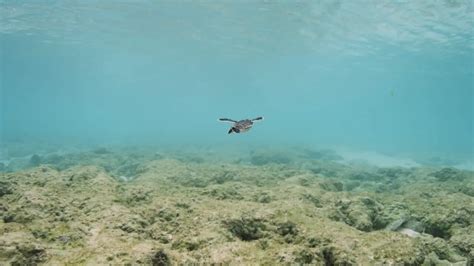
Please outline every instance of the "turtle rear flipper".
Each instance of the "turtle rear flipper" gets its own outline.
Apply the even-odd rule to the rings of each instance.
[[[228,134],[232,134],[230,133],[234,132],[235,128],[234,130],[234,127],[233,127],[229,129]]]

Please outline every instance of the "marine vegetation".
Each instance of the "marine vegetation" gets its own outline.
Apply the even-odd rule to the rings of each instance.
[[[195,161],[195,154],[183,152],[154,151],[121,149],[111,147],[61,154],[39,154],[27,157],[13,168],[9,165],[0,175],[0,264],[25,265],[83,264],[132,265],[166,265],[200,263],[354,265],[389,264],[422,265],[468,265],[474,261],[474,223],[473,172],[451,168],[421,167],[408,168],[394,167],[381,167],[346,163],[333,151],[288,150],[288,154],[300,154],[291,157],[281,151],[255,150],[233,162],[206,155]]]

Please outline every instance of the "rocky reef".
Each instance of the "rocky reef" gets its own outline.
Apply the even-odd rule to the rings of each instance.
[[[36,154],[26,157],[16,165],[3,166],[0,181],[0,265],[62,265],[66,264],[117,265],[230,264],[270,264],[359,265],[468,265],[474,262],[474,223],[473,172],[447,168],[426,167],[406,168],[343,164],[340,157],[333,151],[300,150],[288,152],[254,151],[233,163],[208,156],[175,152],[171,153],[142,150],[119,150],[100,148],[68,154]]]

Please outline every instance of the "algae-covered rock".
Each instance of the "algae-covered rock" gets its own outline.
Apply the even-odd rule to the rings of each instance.
[[[458,251],[449,245],[448,242],[440,238],[426,237],[422,239],[422,244],[425,250],[429,253],[434,253],[439,260],[445,260],[451,263],[466,262],[466,258],[462,257],[458,252]]]
[[[326,177],[334,177],[338,176],[338,175],[337,171],[333,169],[329,169],[323,166],[313,166],[308,169],[313,173],[318,175],[322,175]]]
[[[234,219],[226,221],[224,223],[227,229],[235,236],[244,241],[250,241],[259,239],[265,236],[266,234],[267,227],[262,219],[241,217],[243,218],[238,219]]]
[[[236,188],[232,187],[223,186],[219,186],[203,192],[204,195],[208,195],[216,199],[221,200],[233,199],[234,200],[241,200],[244,198],[239,192]]]
[[[328,246],[324,248],[323,248],[320,255],[323,259],[324,265],[355,265],[355,262],[350,254],[345,253],[344,251],[340,250],[334,246]]]
[[[211,181],[216,183],[219,184],[223,184],[223,183],[235,180],[236,178],[237,177],[235,172],[225,170],[225,171],[220,174],[214,176],[211,180]]]
[[[438,171],[432,173],[429,175],[434,177],[439,181],[443,182],[448,181],[460,181],[464,180],[467,176],[466,175],[463,171],[447,167],[449,168],[444,168]]]
[[[355,189],[360,186],[361,186],[361,182],[357,181],[349,181],[344,184],[344,187],[346,191],[351,191]]]
[[[335,180],[326,180],[318,184],[324,190],[334,192],[338,192],[343,191],[343,183]]]
[[[308,264],[312,263],[315,258],[315,256],[314,251],[307,249],[303,249],[295,252],[295,262],[297,263],[304,264]]]
[[[201,241],[196,240],[196,239],[185,238],[183,239],[178,239],[172,243],[172,249],[184,249],[188,251],[193,251],[199,249],[203,242]]]
[[[464,184],[459,188],[459,190],[460,192],[468,196],[473,197],[474,197],[474,183],[472,182]]]
[[[310,186],[313,182],[314,181],[306,177],[299,177],[297,181],[299,185],[306,187]]]
[[[460,254],[466,257],[467,257],[471,256],[469,254],[473,253],[474,255],[474,237],[472,237],[472,233],[474,229],[474,226],[472,226],[468,228],[464,228],[457,230],[455,234],[450,238],[448,243],[458,250]]]
[[[425,226],[422,222],[417,220],[413,218],[411,218],[407,220],[402,226],[404,228],[410,229],[416,232],[421,233],[425,232],[426,227]]]
[[[430,215],[423,218],[423,222],[426,226],[425,232],[433,236],[448,239],[453,235],[452,229],[457,227],[462,228],[470,226],[474,220],[474,209],[467,207],[463,207],[463,208],[451,210],[444,214],[440,214],[434,213]]]
[[[130,233],[134,232],[137,233],[143,233],[145,229],[145,228],[148,224],[147,222],[141,219],[132,219],[124,223],[120,224],[116,227],[119,229],[120,229],[125,232]]]
[[[159,250],[157,251],[152,253],[150,260],[151,260],[151,264],[154,266],[166,266],[171,265],[171,261],[169,257],[164,251],[165,250]]]
[[[358,171],[349,174],[348,177],[350,179],[362,181],[379,181],[384,179],[384,176],[381,175],[376,173],[373,173],[365,171]]]
[[[409,175],[412,172],[408,169],[399,167],[393,168],[381,168],[377,170],[377,174],[383,176],[387,177],[391,179],[395,179],[401,177]]]
[[[272,152],[256,152],[251,155],[250,161],[253,165],[262,166],[260,165],[273,164],[288,164],[292,161],[291,157],[287,155],[282,153]]]
[[[85,181],[91,180],[97,177],[98,173],[97,169],[93,168],[84,168],[86,169],[82,169],[79,171],[75,171],[66,177],[68,181],[72,184],[76,184],[80,182]]]
[[[431,252],[424,258],[423,265],[427,265],[446,266],[452,266],[453,264],[447,260],[443,260],[439,258],[435,252]],[[464,265],[466,264],[461,264]],[[461,266],[460,264],[459,266]]]
[[[28,170],[0,174],[0,217],[0,264],[44,265],[118,265],[227,264],[232,263],[273,265],[286,264],[343,265],[410,265],[434,264],[469,265],[472,261],[474,243],[472,198],[464,188],[470,186],[470,181],[439,183],[426,175],[437,170],[430,168],[403,169],[339,163],[330,159],[302,156],[300,151],[279,153],[291,157],[291,164],[282,164],[265,159],[260,165],[238,164],[207,157],[204,162],[198,163],[168,159],[155,160],[154,150],[148,154],[137,151],[105,153],[82,152],[51,157],[47,155],[42,156],[41,164],[53,164],[54,168],[41,166]],[[131,182],[121,182],[113,177],[119,174],[138,176]],[[416,239],[403,234],[407,230],[417,233]],[[24,157],[21,162],[29,169],[29,157]],[[317,174],[311,173],[311,167],[323,169]],[[398,184],[396,193],[391,192],[394,187],[390,184]],[[164,153],[163,158],[174,157]],[[330,173],[332,178],[322,177]],[[353,180],[342,179],[353,176]]]
[[[413,215],[408,207],[405,203],[401,202],[390,202],[390,204],[386,204],[383,209],[383,211],[380,215],[380,219],[387,221],[385,228],[385,230],[394,231],[399,231],[403,229],[409,229],[419,233],[424,232],[425,226],[419,217]]]
[[[387,182],[377,184],[376,189],[375,187],[375,192],[380,193],[392,193],[400,188],[401,188],[401,183],[397,181],[392,180],[388,180]]]
[[[158,241],[159,243],[166,244],[170,243],[172,239],[172,236],[163,232],[162,233],[162,228],[155,228],[152,226],[148,232],[148,236],[152,239]]]
[[[11,186],[9,182],[1,181],[0,182],[0,197],[3,197],[5,195],[12,194],[13,192],[12,186]]]
[[[151,191],[141,188],[138,188],[134,189],[129,189],[125,191],[121,191],[116,200],[116,202],[122,203],[131,206],[135,206],[149,202],[150,202],[151,198]]]
[[[273,198],[269,193],[265,192],[262,192],[255,195],[254,196],[254,201],[261,203],[268,203],[272,201],[273,199]]]
[[[320,208],[324,207],[323,206],[323,204],[320,198],[317,196],[310,194],[304,194],[303,197],[305,199],[312,203],[315,207]]]
[[[385,228],[387,230],[391,231],[395,231],[399,230],[402,226],[402,225],[406,223],[407,219],[408,218],[402,217],[400,218],[395,220],[388,224]]]
[[[42,157],[36,154],[35,154],[31,156],[29,162],[31,166],[37,166],[41,164],[42,162]]]
[[[4,223],[9,223],[13,222],[18,223],[27,223],[33,220],[34,218],[34,214],[29,212],[27,210],[20,208],[14,208],[16,209],[11,209],[8,211],[4,213],[2,218]]]
[[[469,257],[471,253],[474,255],[474,238],[472,234],[473,231],[474,233],[474,225],[471,225],[471,226],[463,228],[458,229],[453,232],[453,236],[450,238],[448,243],[450,244],[460,252],[463,256],[468,257]]]
[[[359,230],[367,232],[384,228],[388,223],[381,215],[383,207],[380,203],[368,197],[364,197],[354,201],[350,200],[341,200],[336,203],[337,212],[331,216],[332,219],[345,221],[345,223],[358,229]]]
[[[283,236],[285,240],[285,242],[290,243],[294,242],[295,239],[299,232],[295,223],[291,222],[283,222],[285,223],[280,223],[275,226],[277,226],[276,231],[279,235]]]
[[[27,244],[23,245],[17,245],[16,249],[18,253],[18,254],[11,263],[13,265],[37,265],[42,262],[46,259],[46,253],[45,249],[39,246],[32,244]]]
[[[163,208],[158,211],[157,216],[161,222],[169,222],[174,220],[179,216],[179,212],[176,211],[168,208]]]
[[[116,176],[123,176],[128,178],[126,179],[132,179],[134,178],[140,174],[144,173],[146,170],[140,163],[132,162],[127,162],[115,169],[110,171],[111,172]]]
[[[210,182],[210,180],[204,177],[198,177],[188,174],[189,175],[179,176],[175,176],[170,178],[170,181],[174,182],[180,185],[187,187],[192,187],[203,188],[208,186]]]
[[[307,243],[304,245],[310,248],[314,248],[322,246],[326,246],[330,244],[331,243],[330,239],[315,236],[311,236],[306,238]]]

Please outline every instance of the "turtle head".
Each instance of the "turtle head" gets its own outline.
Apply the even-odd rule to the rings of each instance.
[[[233,127],[229,129],[228,134],[229,134],[233,133],[231,132],[240,133],[240,129],[235,127]]]

